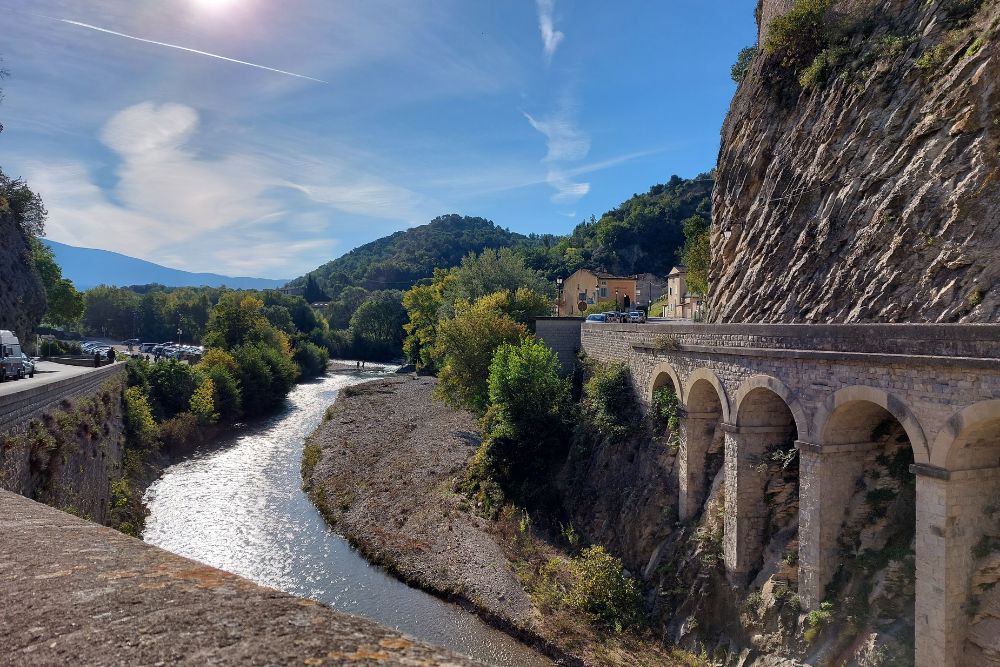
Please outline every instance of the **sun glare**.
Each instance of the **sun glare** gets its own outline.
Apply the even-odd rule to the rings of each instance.
[[[202,8],[213,11],[220,11],[236,5],[240,0],[193,0],[194,4]]]

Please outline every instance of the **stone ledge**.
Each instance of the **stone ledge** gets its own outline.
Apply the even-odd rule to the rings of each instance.
[[[896,354],[877,352],[853,352],[797,349],[777,349],[745,347],[725,347],[681,344],[675,349],[660,348],[639,343],[631,345],[633,349],[662,353],[689,353],[767,358],[824,360],[835,361],[854,361],[864,363],[875,363],[882,366],[901,365],[915,366],[926,365],[965,368],[1000,369],[1000,358],[968,357],[952,356],[904,354]]]
[[[169,664],[255,665],[350,664],[465,666],[481,663],[407,638],[375,623],[335,611],[321,604],[262,587],[247,580],[176,555],[0,489],[0,635],[5,641],[0,663],[33,666],[61,664],[136,665]]]

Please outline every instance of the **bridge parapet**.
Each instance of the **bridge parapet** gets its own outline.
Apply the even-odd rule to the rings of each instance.
[[[900,324],[707,324],[678,323],[612,324],[585,322],[582,327],[583,340],[596,335],[604,338],[608,332],[614,332],[634,346],[668,350],[673,349],[712,350],[718,352],[757,350],[776,350],[938,357],[1000,359],[1000,325]]]

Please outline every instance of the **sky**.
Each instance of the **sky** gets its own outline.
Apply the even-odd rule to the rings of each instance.
[[[0,107],[0,169],[23,178],[47,203],[47,237],[71,245],[111,250],[179,269],[272,278],[294,278],[368,241],[452,213],[484,217],[516,232],[561,234],[675,174],[689,178],[714,167],[720,129],[735,88],[728,72],[740,49],[755,42],[752,0],[196,0],[0,0],[6,26],[0,52],[6,77]]]

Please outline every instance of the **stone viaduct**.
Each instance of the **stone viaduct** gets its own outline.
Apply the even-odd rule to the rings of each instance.
[[[707,492],[704,470],[708,448],[724,438],[725,526],[723,560],[733,581],[744,581],[761,563],[766,519],[765,486],[759,462],[776,443],[798,448],[799,510],[798,592],[805,608],[816,608],[841,564],[837,543],[845,526],[845,509],[867,467],[880,453],[877,432],[887,424],[904,431],[913,455],[909,470],[915,477],[916,665],[950,667],[959,665],[971,613],[968,608],[975,565],[974,547],[989,529],[986,516],[1000,506],[1000,325],[728,325],[660,324],[625,325],[583,323],[579,347],[591,358],[629,364],[640,400],[648,405],[656,389],[668,385],[680,401],[679,512],[682,520],[697,512]]]

